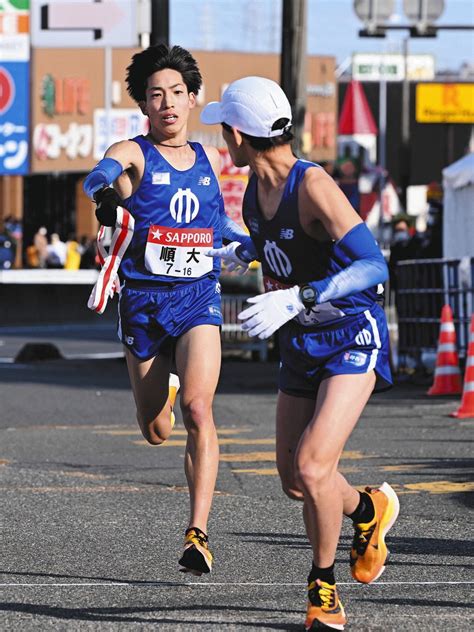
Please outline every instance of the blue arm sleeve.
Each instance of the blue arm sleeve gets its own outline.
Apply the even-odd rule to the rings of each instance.
[[[238,241],[242,245],[238,247],[237,255],[244,261],[248,263],[258,258],[257,252],[250,236],[235,222],[226,215],[224,204],[223,197],[221,194],[219,202],[220,226],[223,239],[227,240],[229,242]]]
[[[113,183],[123,172],[123,167],[118,161],[112,158],[104,158],[96,165],[86,178],[83,185],[84,192],[92,199],[95,192]]]
[[[324,279],[309,283],[317,291],[317,304],[323,303],[338,298],[342,298],[377,285],[386,281],[388,277],[388,267],[377,243],[364,222],[355,226],[340,240],[335,245],[334,253],[338,259],[353,261],[346,268]]]

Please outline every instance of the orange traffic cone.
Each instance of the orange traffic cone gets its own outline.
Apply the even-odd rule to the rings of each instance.
[[[470,332],[468,350],[465,372],[463,394],[461,404],[458,410],[452,413],[451,416],[459,418],[469,418],[474,417],[474,313],[471,318]]]
[[[461,373],[459,367],[459,362],[456,344],[456,335],[451,307],[448,305],[444,305],[441,314],[441,324],[438,342],[437,355],[434,377],[434,382],[427,395],[448,395],[462,393]]]

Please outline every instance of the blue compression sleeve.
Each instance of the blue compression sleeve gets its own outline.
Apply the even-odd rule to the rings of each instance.
[[[317,291],[317,304],[323,303],[338,298],[342,298],[377,285],[386,281],[388,277],[388,269],[384,258],[373,236],[364,222],[355,226],[340,240],[335,244],[334,253],[340,259],[353,261],[346,268],[324,279],[308,283]]]
[[[224,204],[223,197],[221,194],[219,201],[220,226],[223,239],[227,240],[230,242],[237,241],[241,243],[241,245],[238,249],[238,256],[242,258],[242,260],[248,263],[258,258],[257,252],[250,236],[235,222],[226,215]]]
[[[84,192],[92,199],[95,192],[113,183],[123,172],[123,167],[118,161],[112,158],[104,158],[96,165],[86,178],[83,185]]]

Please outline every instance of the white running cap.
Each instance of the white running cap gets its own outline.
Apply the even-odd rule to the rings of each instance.
[[[265,138],[280,136],[291,127],[292,115],[290,103],[282,89],[276,82],[266,78],[254,76],[250,76],[232,82],[224,92],[220,102],[211,102],[203,108],[200,118],[203,124],[213,124],[224,123],[254,137]],[[272,130],[273,123],[282,118],[288,119],[288,124],[282,129]]]

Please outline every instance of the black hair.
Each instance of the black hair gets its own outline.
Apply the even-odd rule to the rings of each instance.
[[[280,129],[284,130],[281,135],[273,137],[258,137],[252,136],[239,130],[242,135],[249,143],[251,147],[257,151],[267,151],[276,147],[292,143],[294,136],[290,129],[291,125],[288,118],[281,118],[274,122],[271,129],[274,131]],[[231,131],[232,127],[225,123],[221,123],[222,127],[228,131]]]
[[[128,93],[137,103],[146,100],[146,90],[148,77],[159,70],[170,69],[175,70],[180,73],[189,93],[197,94],[202,84],[202,77],[195,59],[187,50],[179,46],[168,47],[166,44],[154,45],[132,56],[132,62],[127,68],[126,84]]]

